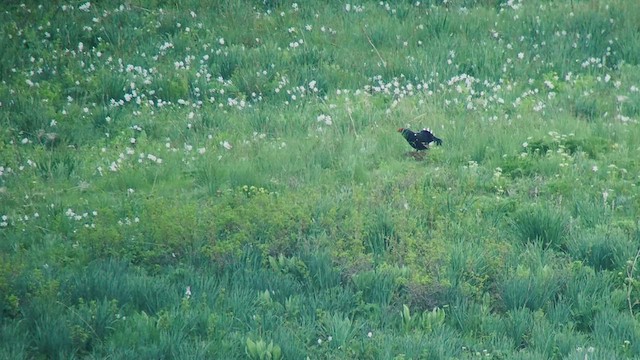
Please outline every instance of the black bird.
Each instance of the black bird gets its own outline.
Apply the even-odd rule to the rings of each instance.
[[[442,140],[432,134],[430,130],[426,129],[421,130],[418,134],[409,129],[399,128],[397,131],[401,133],[402,135],[413,148],[417,150],[425,150],[429,148],[429,143],[435,142],[437,146],[442,144]]]

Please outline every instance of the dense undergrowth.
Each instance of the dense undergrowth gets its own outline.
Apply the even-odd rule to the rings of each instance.
[[[7,3],[0,5],[0,280],[0,358],[279,359],[607,359],[640,357],[640,234],[638,186],[640,182],[640,8],[633,0],[515,1],[325,2],[160,0],[123,2]],[[416,158],[396,129],[430,127],[445,143]]]

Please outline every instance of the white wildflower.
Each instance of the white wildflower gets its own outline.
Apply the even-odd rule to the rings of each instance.
[[[84,12],[88,12],[91,6],[91,4],[90,2],[86,2],[78,7],[79,10]]]

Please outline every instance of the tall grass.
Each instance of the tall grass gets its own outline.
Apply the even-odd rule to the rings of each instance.
[[[115,5],[90,2],[67,4],[0,4],[0,155],[0,358],[398,358],[569,358],[638,358],[637,204],[639,84],[638,7],[631,1],[508,1],[314,3],[290,1],[224,1],[213,4],[195,0]],[[445,142],[417,155],[395,129],[429,127]]]
[[[545,247],[551,246],[561,248],[564,246],[567,231],[568,223],[566,215],[549,209],[544,209],[537,206],[530,209],[524,209],[517,213],[514,222],[514,228],[519,237],[525,242],[534,242],[539,241]]]

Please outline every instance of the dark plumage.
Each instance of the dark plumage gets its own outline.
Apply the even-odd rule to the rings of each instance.
[[[431,133],[428,129],[424,129],[417,133],[414,132],[409,129],[399,128],[398,130],[407,141],[414,149],[418,150],[424,150],[428,149],[431,142],[435,142],[437,146],[442,144],[442,140]]]

